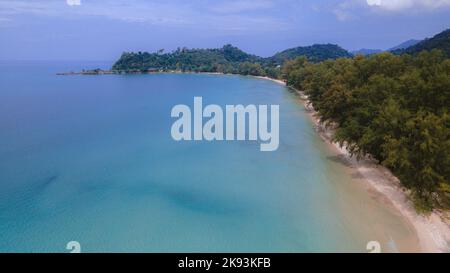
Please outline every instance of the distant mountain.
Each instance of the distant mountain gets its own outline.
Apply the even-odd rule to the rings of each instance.
[[[350,57],[352,56],[349,52],[342,48],[337,45],[331,44],[315,44],[311,46],[298,47],[285,50],[276,54],[268,59],[277,64],[281,64],[287,60],[291,60],[295,59],[300,56],[306,56],[310,61],[314,62],[318,62],[323,61],[329,59],[336,59],[342,57]]]
[[[350,52],[354,55],[361,55],[365,56],[379,53],[383,52],[383,50],[377,49],[363,49],[365,48],[357,50]]]
[[[409,47],[402,49],[393,50],[392,52],[396,54],[401,54],[405,53],[412,54],[416,54],[424,50],[428,50],[438,49],[443,51],[446,56],[450,57],[450,28],[430,38],[425,39]]]
[[[387,51],[393,51],[405,49],[414,45],[420,42],[420,40],[417,40],[411,39],[409,40],[404,42],[396,46],[386,50],[376,49],[365,49],[365,48],[357,50],[350,52],[354,55],[361,55],[365,56],[379,53]]]
[[[389,51],[393,51],[398,50],[405,49],[409,47],[413,46],[422,41],[420,40],[411,39],[409,40],[404,42],[400,44],[389,49],[387,50]]]

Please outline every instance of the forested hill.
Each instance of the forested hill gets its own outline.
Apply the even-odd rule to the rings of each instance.
[[[292,60],[300,56],[305,56],[310,62],[317,62],[329,59],[335,59],[341,57],[351,57],[350,53],[336,45],[327,44],[325,45],[316,45],[304,47],[299,47],[286,50],[268,58],[264,58],[249,54],[231,45],[227,45],[218,49],[193,49],[181,48],[169,53],[165,53],[161,50],[154,53],[143,52],[131,53],[123,53],[121,57],[114,65],[112,69],[116,71],[136,71],[161,70],[165,71],[172,70],[200,72],[212,72],[235,73],[247,75],[260,75],[273,77],[277,77],[279,69],[277,67],[287,60]]]
[[[438,49],[442,51],[446,55],[444,56],[450,57],[450,28],[430,38],[422,41],[410,47],[403,49],[393,51],[393,53],[398,54],[403,54],[405,53],[414,55],[419,53],[424,50],[429,51],[433,49]]]
[[[202,72],[231,72],[238,65],[242,63],[261,63],[264,59],[254,55],[248,54],[237,48],[230,45],[226,45],[219,49],[193,49],[181,48],[169,53],[164,53],[161,51],[154,53],[142,52],[132,53],[123,53],[120,59],[113,65],[113,70],[129,71],[132,70],[173,70]]]
[[[278,53],[270,57],[266,58],[246,53],[238,48],[228,44],[221,48],[213,49],[195,49],[179,48],[174,51],[166,53],[162,50],[153,53],[143,52],[127,52],[123,53],[119,60],[113,65],[112,70],[116,72],[178,71],[189,72],[215,72],[251,75],[267,76],[277,78],[281,75],[279,67],[287,61],[303,56],[310,62],[315,63],[321,62],[326,60],[352,57],[352,54],[337,45],[331,44],[317,44],[310,46],[291,48]],[[446,57],[450,57],[450,28],[438,34],[432,38],[426,39],[418,43],[407,48],[397,49],[391,52],[395,54],[403,54],[405,53],[415,55],[424,50],[429,51],[433,49],[438,49],[442,51]]]
[[[318,62],[323,61],[329,59],[336,59],[342,57],[353,57],[350,53],[337,45],[331,44],[316,44],[311,46],[291,48],[278,53],[268,59],[278,64],[283,64],[287,60],[293,60],[301,56],[306,56],[309,61],[314,62]]]

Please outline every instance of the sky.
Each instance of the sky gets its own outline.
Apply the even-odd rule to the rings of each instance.
[[[179,47],[198,48],[216,48],[230,43],[250,53],[265,57],[288,48],[310,45],[317,43],[335,43],[350,51],[361,48],[386,49],[395,46],[409,39],[421,39],[432,36],[450,27],[450,0],[226,0],[65,0],[0,0],[0,60],[113,60],[118,58],[123,51],[155,51],[163,48],[167,52]]]

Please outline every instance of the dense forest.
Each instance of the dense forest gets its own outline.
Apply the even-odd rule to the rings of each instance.
[[[131,53],[123,53],[121,57],[113,66],[112,70],[117,71],[131,72],[146,71],[172,71],[195,72],[215,72],[248,75],[263,76],[278,78],[280,73],[279,66],[287,60],[292,60],[300,56],[306,56],[311,62],[315,62],[342,57],[351,57],[350,53],[335,45],[328,44],[326,45],[316,45],[305,47],[299,47],[291,49],[278,53],[271,57],[264,58],[249,54],[231,45],[226,45],[219,49],[193,49],[181,48],[169,53],[165,53],[161,50],[154,53],[143,52]]]
[[[284,63],[282,75],[289,85],[305,92],[322,122],[335,128],[334,141],[346,146],[351,154],[361,157],[369,155],[391,170],[400,180],[403,185],[412,190],[416,206],[421,209],[429,209],[433,207],[450,207],[450,61],[442,51],[434,50],[430,52],[424,51],[415,56],[405,54],[400,56],[389,53],[382,53],[366,57],[360,56],[330,60],[319,63],[311,63],[305,57]]]
[[[330,44],[315,44],[315,45],[303,47],[298,47],[290,49],[285,50],[276,54],[268,59],[273,62],[277,64],[283,64],[287,60],[291,60],[295,59],[300,56],[306,56],[310,62],[320,62],[329,59],[334,59],[344,57],[349,57],[353,56],[349,52],[342,48],[336,45]]]

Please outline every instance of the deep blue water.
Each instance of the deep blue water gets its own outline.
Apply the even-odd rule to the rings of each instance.
[[[54,62],[0,62],[0,252],[18,251],[23,252],[49,251],[64,253],[67,242],[74,240],[80,242],[83,251],[221,251],[288,252],[311,251],[365,251],[366,242],[381,234],[374,224],[390,212],[377,207],[373,216],[367,215],[364,206],[375,201],[363,192],[347,193],[345,187],[354,179],[334,157],[315,133],[295,95],[279,84],[251,77],[183,74],[77,76],[57,76],[56,72],[78,70],[94,64]],[[258,142],[174,142],[169,132],[173,121],[169,113],[175,104],[193,105],[193,96],[203,96],[203,104],[280,104],[280,146],[276,152],[260,152]],[[388,226],[383,226],[383,236],[410,236],[401,227],[402,222],[392,215]],[[106,69],[110,64],[97,64]]]

